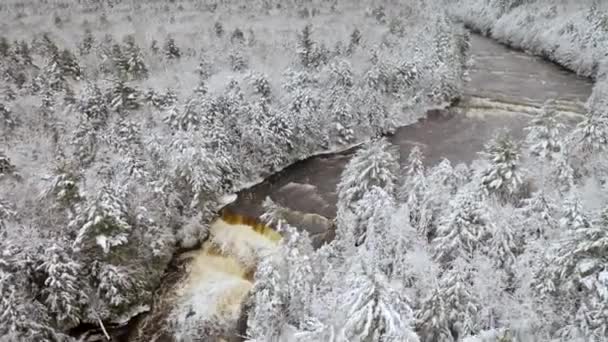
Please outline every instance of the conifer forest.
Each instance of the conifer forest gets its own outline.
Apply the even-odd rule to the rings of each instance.
[[[0,342],[562,342],[608,342],[608,1],[594,0],[0,0]]]

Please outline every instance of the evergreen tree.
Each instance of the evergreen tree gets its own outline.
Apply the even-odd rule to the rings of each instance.
[[[524,242],[519,225],[524,218],[518,215],[518,211],[510,205],[502,206],[499,203],[491,202],[485,205],[488,209],[488,222],[489,238],[487,248],[488,254],[499,268],[509,271],[513,271],[513,267],[516,261],[517,256],[521,253]]]
[[[420,337],[420,340],[424,342],[445,341],[453,341],[450,329],[449,318],[447,313],[445,300],[443,297],[443,293],[439,288],[435,288],[429,297],[425,299],[420,309],[416,314],[416,329]]]
[[[346,291],[339,295],[339,311],[343,316],[345,321],[340,323],[339,340],[363,342],[368,341],[379,342],[384,341],[389,342],[417,342],[419,339],[413,328],[414,322],[414,315],[407,298],[391,287],[389,280],[383,273],[376,270],[364,267],[353,270],[353,274],[345,280],[347,284]]]
[[[31,269],[32,265],[31,256],[12,245],[11,241],[3,239],[0,245],[0,338],[7,341],[66,341],[70,338],[58,332],[54,329],[46,307],[41,303],[33,298],[34,286]]]
[[[84,34],[82,41],[79,47],[80,55],[84,56],[88,55],[91,51],[95,43],[95,40],[90,28],[86,28]]]
[[[33,65],[33,60],[31,54],[31,50],[27,42],[22,40],[23,41],[15,42],[14,47],[14,52],[17,63],[23,66],[29,67]]]
[[[348,48],[347,53],[352,54],[356,48],[360,45],[362,36],[361,37],[361,32],[356,27],[351,34]]]
[[[572,161],[566,153],[558,153],[552,162],[550,171],[549,176],[549,186],[557,190],[561,195],[567,194],[574,186],[577,178],[577,174],[572,165]]]
[[[70,228],[77,230],[77,236],[74,242],[74,246],[80,250],[87,251],[91,250],[95,247],[99,247],[105,255],[114,247],[126,244],[132,227],[128,217],[128,209],[121,195],[107,185],[101,189],[96,197],[85,202],[79,205],[76,216],[69,224]]]
[[[231,65],[232,70],[237,72],[245,70],[248,66],[248,63],[240,47],[239,47],[232,49],[232,50],[229,54],[230,65]]]
[[[605,266],[608,261],[608,210],[604,210],[597,218],[592,221],[588,220],[574,202],[566,211],[563,223],[568,229],[565,238],[561,241],[551,259],[553,265],[547,270],[543,270],[545,277],[551,277],[556,290],[554,299],[560,303],[566,300],[566,306],[562,305],[562,312],[571,315],[564,326],[559,330],[561,334],[571,337],[580,335],[591,341],[599,341],[605,338],[608,327],[608,320],[606,315],[608,296],[608,278]]]
[[[230,37],[230,40],[232,44],[243,44],[245,43],[245,39],[244,34],[239,28],[235,28]]]
[[[549,100],[542,106],[540,117],[535,117],[532,121],[532,126],[527,128],[528,133],[526,141],[531,154],[544,160],[554,160],[555,154],[560,153],[563,149],[563,132],[565,127],[557,118],[557,113],[554,100]]]
[[[5,238],[6,230],[7,226],[7,222],[16,216],[17,214],[15,210],[13,210],[12,205],[7,201],[2,198],[0,198],[0,236],[4,238]]]
[[[603,152],[608,141],[608,122],[605,117],[596,113],[589,111],[581,122],[578,123],[576,129],[572,132],[572,136],[571,140],[574,145],[574,151],[580,152],[580,156],[584,159],[589,159],[592,155]]]
[[[70,50],[65,49],[59,54],[55,55],[54,60],[57,64],[59,68],[64,76],[70,77],[75,80],[80,80],[82,74],[81,69],[78,63],[76,58]]]
[[[523,196],[524,186],[524,182],[523,178],[524,172],[521,167],[519,161],[519,148],[509,135],[503,132],[500,133],[486,145],[485,150],[481,155],[490,163],[482,173],[482,183],[486,191],[491,194],[495,194],[500,199],[504,201],[513,201],[516,203]]]
[[[392,145],[385,139],[379,139],[367,144],[357,152],[347,165],[342,175],[340,183],[338,185],[338,196],[339,206],[343,209],[351,208],[354,203],[361,199],[366,192],[370,190],[372,186],[376,186],[391,194],[395,194],[396,180],[396,175],[398,168],[398,158]]]
[[[437,237],[433,240],[434,248],[434,253],[437,260],[441,262],[450,262],[459,257],[467,258],[471,257],[474,253],[487,238],[487,229],[488,221],[487,212],[476,196],[467,189],[462,189],[451,202],[446,213],[441,217],[437,231]]]
[[[248,335],[256,340],[265,341],[278,341],[285,340],[289,327],[297,327],[310,316],[310,302],[313,296],[314,286],[317,275],[313,267],[311,258],[312,250],[312,245],[308,235],[299,233],[292,227],[280,222],[281,228],[285,237],[277,251],[263,258],[256,271],[256,280],[254,284],[254,309],[248,318]]]
[[[208,80],[211,75],[212,67],[210,63],[207,58],[203,57],[202,56],[197,67],[196,72],[198,74],[199,78],[200,81],[204,81]]]
[[[417,328],[422,341],[457,341],[467,336],[473,335],[478,332],[478,316],[480,309],[478,298],[470,291],[471,287],[469,278],[471,274],[470,266],[462,259],[458,259],[453,263],[453,268],[445,271],[440,280],[438,289],[425,301],[417,315],[418,322]]]
[[[303,29],[299,36],[297,53],[300,59],[302,65],[307,68],[315,68],[320,66],[326,62],[327,56],[321,48],[317,46],[317,43],[313,40],[312,35],[313,32],[312,25],[308,24]]]
[[[114,130],[114,134],[116,138],[114,144],[117,149],[122,152],[126,152],[131,149],[143,149],[142,140],[140,127],[134,122],[130,120],[124,119],[120,119],[116,124]]]
[[[0,55],[2,58],[7,59],[10,55],[12,50],[11,47],[9,40],[5,37],[4,36],[0,37]]]
[[[60,160],[55,166],[53,170],[53,174],[47,178],[49,181],[48,187],[43,194],[48,197],[52,197],[61,207],[67,208],[73,211],[77,203],[83,199],[83,195],[80,191],[78,184],[81,179],[81,175],[77,173],[75,165],[70,164],[69,162]]]
[[[69,253],[61,246],[55,244],[45,250],[45,256],[44,260],[36,269],[42,272],[45,276],[44,286],[41,291],[41,299],[49,309],[56,319],[58,326],[74,326],[78,324],[81,318],[82,305],[86,303],[87,296],[82,289],[84,285],[80,283],[81,269],[80,264],[73,260]]]
[[[424,157],[419,147],[415,145],[410,152],[406,169],[406,177],[401,190],[401,197],[406,202],[409,209],[409,221],[415,227],[419,233],[429,238],[435,233],[431,231],[431,225],[433,217],[432,209],[428,200],[428,196],[429,186],[425,170],[423,163]]]
[[[181,51],[177,46],[174,39],[170,37],[169,36],[166,40],[163,48],[165,57],[169,60],[172,60],[181,58]]]
[[[268,102],[271,100],[272,90],[266,74],[251,74],[250,77],[250,84],[254,91],[254,93],[258,94],[260,97]]]
[[[137,110],[140,105],[139,100],[140,92],[136,89],[132,87],[127,85],[123,80],[117,79],[113,83],[111,88],[107,96],[108,100],[107,101],[110,109],[119,113],[123,113],[124,111],[128,111]]]
[[[215,22],[214,27],[214,31],[217,37],[219,37],[223,36],[224,32],[224,30],[223,25],[219,22]]]
[[[380,139],[373,142],[369,143],[357,152],[354,157],[350,160],[342,174],[340,182],[337,187],[338,195],[338,221],[347,220],[349,215],[354,215],[357,211],[359,206],[358,202],[362,200],[365,194],[375,186],[381,189],[391,196],[395,196],[396,178],[396,173],[398,169],[398,158],[389,142],[384,139]],[[364,240],[363,231],[351,232],[340,231],[342,227],[349,229],[353,227],[345,227],[339,223],[339,234],[345,234],[344,236],[354,234],[355,242],[360,243]]]
[[[121,47],[117,42],[112,45],[110,57],[112,64],[112,71],[116,73],[120,79],[127,79],[129,75],[129,67],[128,58],[123,51]]]
[[[403,227],[395,227],[391,220],[396,210],[396,205],[393,197],[377,186],[372,186],[358,203],[355,213],[356,218],[353,229],[358,240],[355,242],[359,245],[363,243],[367,252],[368,263],[374,266],[374,269],[381,271],[391,279],[395,273],[400,274],[399,269],[402,263],[401,258],[406,254],[406,241],[404,240]]]
[[[0,151],[0,181],[4,178],[17,176],[17,169],[15,165],[13,164],[11,160],[4,152]]]
[[[141,49],[137,45],[133,36],[128,36],[125,40],[125,47],[124,51],[125,59],[125,65],[127,74],[132,78],[138,80],[147,78],[149,73],[142,54]]]
[[[557,218],[558,209],[554,199],[542,190],[538,190],[532,194],[530,198],[522,199],[522,205],[519,209],[522,216],[522,220],[521,225],[526,228],[528,235],[534,238],[549,237],[554,236],[559,225]]]
[[[158,55],[160,53],[160,49],[158,45],[158,41],[154,39],[155,40],[152,40],[150,47],[150,49],[154,55]]]
[[[108,107],[101,90],[95,83],[87,83],[82,94],[78,100],[77,107],[80,112],[95,126],[105,125],[109,115]]]
[[[19,121],[18,120],[14,115],[11,109],[7,106],[1,103],[0,104],[0,122],[3,128],[3,132],[6,132],[7,135],[19,125]]]
[[[95,262],[92,268],[97,284],[97,293],[104,302],[111,307],[125,308],[136,301],[141,285],[137,281],[133,275],[131,275],[125,267],[112,265],[99,262]]]
[[[98,136],[92,123],[86,120],[81,119],[77,125],[70,143],[74,149],[74,156],[79,163],[83,166],[88,166],[94,161],[97,151]]]

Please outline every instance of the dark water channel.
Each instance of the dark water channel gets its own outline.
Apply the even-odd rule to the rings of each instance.
[[[404,163],[412,147],[418,144],[425,155],[427,164],[432,165],[446,157],[454,164],[474,160],[486,141],[498,130],[506,128],[516,137],[521,137],[531,115],[520,114],[517,109],[538,108],[548,99],[558,99],[563,106],[582,113],[581,103],[591,94],[592,81],[580,77],[540,58],[510,49],[482,36],[472,35],[473,65],[469,72],[469,78],[464,98],[460,105],[440,113],[434,112],[414,125],[400,128],[388,139],[399,148],[402,163]],[[261,204],[267,195],[278,203],[291,209],[318,214],[328,217],[335,217],[336,187],[345,165],[354,153],[354,149],[345,152],[314,157],[301,161],[270,177],[260,184],[240,192],[236,201],[229,205],[230,211],[256,217],[263,213]],[[517,108],[508,110],[509,104],[519,104]]]

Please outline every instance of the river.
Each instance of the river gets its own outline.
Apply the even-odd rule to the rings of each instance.
[[[472,161],[488,139],[498,130],[506,128],[516,137],[522,137],[524,128],[547,99],[557,99],[559,112],[569,118],[575,118],[584,112],[582,104],[591,93],[592,83],[540,58],[510,49],[482,36],[471,35],[473,65],[470,69],[465,94],[457,106],[441,111],[433,111],[414,125],[400,128],[388,139],[399,148],[401,164],[405,162],[412,147],[418,145],[425,155],[427,165],[434,165],[443,158],[449,159],[453,164]],[[312,157],[294,164],[257,185],[239,192],[236,200],[227,206],[230,212],[248,217],[257,217],[263,213],[262,202],[268,195],[279,205],[298,211],[318,214],[331,218],[335,216],[337,199],[336,188],[344,167],[355,152],[357,148],[342,152]],[[246,295],[252,284],[242,266],[226,267],[235,263],[229,256],[220,258],[207,250],[214,239],[223,239],[222,245],[235,245],[231,254],[239,254],[239,249],[251,251],[251,247],[240,247],[254,242],[268,244],[260,237],[251,235],[246,229],[238,236],[233,226],[226,229],[220,219],[212,228],[211,238],[202,249],[190,252],[191,259],[184,285],[179,288],[177,305],[193,305],[200,301],[205,303],[198,311],[210,310],[209,303],[221,303],[228,318],[240,314],[240,302]],[[317,245],[331,238],[331,232],[315,236]],[[186,313],[182,320],[187,325],[191,313]],[[216,284],[226,284],[220,290]],[[213,292],[218,298],[209,298]]]
[[[473,65],[469,71],[469,78],[463,98],[458,105],[439,113],[431,113],[416,124],[400,128],[388,139],[399,148],[402,163],[406,161],[410,149],[416,145],[420,146],[430,166],[444,158],[448,158],[453,164],[474,160],[486,141],[499,129],[506,128],[516,137],[521,137],[524,127],[547,99],[556,99],[562,112],[566,114],[583,114],[582,104],[591,93],[592,82],[545,60],[511,49],[482,36],[473,33],[471,37],[471,50]],[[261,204],[265,197],[269,196],[277,203],[295,210],[320,214],[329,217],[335,216],[337,195],[336,188],[341,173],[354,151],[350,150],[342,153],[313,157],[297,163],[270,177],[260,184],[240,192],[236,201],[228,207],[234,212],[255,217],[263,212]]]

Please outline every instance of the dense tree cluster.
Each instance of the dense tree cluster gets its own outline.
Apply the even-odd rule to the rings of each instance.
[[[340,38],[343,47],[334,51],[316,23],[299,22],[293,35],[282,37],[280,56],[290,56],[278,73],[268,54],[268,34],[253,27],[229,27],[229,21],[211,21],[207,29],[215,34],[192,47],[185,43],[191,37],[175,30],[146,40],[136,32],[123,37],[101,33],[95,28],[117,20],[111,10],[92,23],[84,21],[74,46],[64,45],[64,30],[81,24],[63,19],[47,33],[34,32],[33,37],[0,37],[0,225],[0,339],[48,341],[71,340],[63,334],[81,323],[101,324],[123,320],[135,308],[148,303],[177,247],[192,247],[204,241],[222,198],[250,182],[318,152],[346,147],[393,130],[397,126],[414,122],[428,109],[460,95],[466,49],[454,54],[457,47],[467,45],[463,28],[446,19],[444,11],[426,11],[422,6],[409,14],[413,26],[402,37],[387,31],[378,36],[374,26],[381,24],[366,20]],[[262,262],[256,295],[268,299],[269,310],[259,307],[259,315],[275,314],[300,327],[326,326],[309,301],[313,299],[313,261],[301,263],[313,250],[293,229],[293,239],[285,242],[290,258]],[[353,281],[351,290],[359,299],[345,298],[343,302],[354,305],[353,318],[339,333],[350,338],[377,337],[381,330],[360,329],[358,319],[366,319],[368,310],[379,311],[380,319],[396,340],[414,336],[414,315],[411,300],[390,287],[389,278],[376,271],[404,275],[404,271],[388,258],[380,262],[352,266],[362,278]],[[363,178],[354,173],[343,185],[346,208],[359,220],[358,243],[371,253],[387,238],[380,228],[386,224],[386,211],[396,205],[396,160],[389,160],[391,174],[384,174],[386,150],[378,159],[364,160],[369,154],[358,157],[362,167],[368,163],[381,173],[376,179],[360,183],[361,189],[350,190],[351,183]],[[95,14],[112,7],[106,2],[81,2],[73,9]],[[254,314],[251,327],[262,336],[275,336],[282,327],[256,326]],[[307,279],[291,278],[287,291],[269,286],[274,278],[287,279],[298,275]],[[314,3],[329,14],[343,10],[335,4]],[[302,3],[281,4],[280,11],[302,10]],[[309,321],[299,322],[301,310],[308,310]],[[366,229],[364,220],[374,220],[374,229]],[[387,143],[380,141],[375,151],[384,151]],[[230,1],[218,9],[229,14]],[[437,17],[444,17],[442,26],[433,25]],[[393,249],[409,242],[396,240]],[[320,9],[309,8],[313,16],[319,15]],[[115,6],[144,6],[137,2]],[[428,49],[414,48],[421,41]],[[397,312],[386,306],[398,304]],[[248,5],[257,11],[264,7]]]
[[[275,340],[294,341],[426,341],[547,340],[554,339],[600,341],[606,338],[606,251],[607,198],[588,187],[602,187],[603,171],[588,169],[569,178],[547,182],[546,178],[562,166],[553,162],[569,151],[563,147],[572,143],[586,120],[569,130],[546,111],[530,123],[528,138],[520,150],[510,136],[501,131],[488,143],[479,160],[468,166],[453,167],[445,160],[430,168],[425,167],[421,150],[413,147],[404,172],[400,172],[392,146],[382,139],[367,144],[356,153],[344,170],[338,189],[338,232],[335,240],[315,251],[305,247],[292,252],[286,241],[271,260],[282,260],[292,253],[298,253],[308,269],[307,278],[300,278],[303,274],[285,274],[273,280],[274,289],[289,289],[293,280],[305,288],[316,288],[306,307],[294,306],[288,301],[281,302],[281,312],[250,316],[250,335],[253,340],[268,340],[267,329],[272,329]],[[602,150],[595,150],[586,160],[590,163],[603,163],[606,157]],[[255,304],[268,305],[269,299],[255,297]],[[298,236],[302,244],[309,244],[306,236]],[[550,134],[557,126],[564,134]],[[257,284],[269,279],[261,276]],[[579,160],[583,169],[589,165]],[[280,328],[270,328],[267,321]]]

